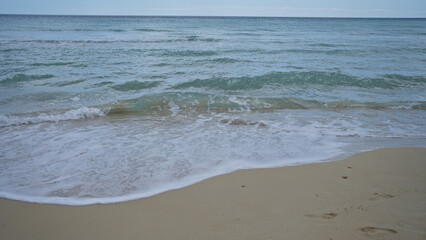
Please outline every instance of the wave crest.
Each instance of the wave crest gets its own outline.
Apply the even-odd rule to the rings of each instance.
[[[329,101],[325,102],[316,100],[290,97],[261,97],[235,96],[189,92],[182,93],[172,92],[158,94],[146,95],[138,98],[119,101],[112,105],[108,115],[170,115],[174,115],[180,112],[200,112],[204,113],[211,112],[217,113],[230,112],[270,112],[278,110],[299,109],[323,109],[332,110],[355,109],[411,109],[416,110],[425,108],[425,102],[398,101],[377,103],[373,102],[364,102],[348,100]]]
[[[149,89],[159,86],[162,82],[160,81],[148,81],[142,82],[138,81],[134,80],[136,81],[131,81],[123,83],[124,84],[115,85],[110,88],[112,88],[119,91],[127,91]]]
[[[19,125],[39,123],[46,122],[57,122],[71,120],[87,119],[105,116],[107,115],[108,111],[103,110],[96,108],[80,107],[82,108],[74,109],[70,110],[63,113],[51,113],[53,114],[43,113],[39,114],[30,116],[26,115],[27,116],[19,115],[0,115],[0,127],[13,126]]]
[[[0,85],[4,85],[17,83],[34,80],[40,80],[47,79],[55,77],[55,76],[51,74],[39,75],[33,75],[19,74],[15,74],[14,76],[0,80]]]
[[[272,86],[307,86],[311,85],[331,87],[344,87],[371,88],[394,89],[399,87],[403,87],[414,84],[421,84],[426,81],[425,77],[415,76],[387,75],[376,78],[360,78],[348,75],[338,72],[326,72],[310,71],[308,72],[275,72],[257,76],[250,76],[227,78],[220,78],[198,79],[191,81],[178,84],[172,87],[172,89],[177,89],[200,88],[220,90],[230,91],[249,90],[254,90]]]

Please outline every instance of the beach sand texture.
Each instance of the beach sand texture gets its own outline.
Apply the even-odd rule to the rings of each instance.
[[[395,148],[377,150],[358,154],[345,160],[333,162],[271,169],[244,170],[216,177],[182,189],[170,191],[150,198],[115,204],[81,206],[77,207],[26,203],[0,199],[0,239],[151,239],[301,239],[426,239],[426,148]]]

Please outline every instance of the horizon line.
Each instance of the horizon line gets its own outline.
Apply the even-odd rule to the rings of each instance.
[[[0,16],[58,16],[81,17],[191,17],[204,18],[202,17],[209,18],[243,18],[312,18],[335,19],[426,19],[426,17],[380,17],[370,16],[372,17],[364,16],[358,16],[360,17],[354,16],[349,17],[337,16],[267,16],[239,15],[232,16],[228,15],[165,15],[135,15],[131,14],[127,15],[117,14],[51,14],[17,13],[0,13]]]

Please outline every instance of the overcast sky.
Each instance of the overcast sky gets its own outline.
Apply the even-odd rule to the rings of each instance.
[[[0,0],[0,14],[60,14],[83,15],[179,15],[202,16],[261,16],[306,17],[426,17],[426,0],[203,0],[84,0]]]

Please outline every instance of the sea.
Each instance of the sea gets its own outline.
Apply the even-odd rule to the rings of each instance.
[[[242,169],[282,167],[338,160],[362,151],[393,147],[426,147],[426,19],[301,18],[108,16],[68,16],[0,15],[0,197],[30,202],[69,205],[105,204],[144,198],[193,184],[212,177]]]

